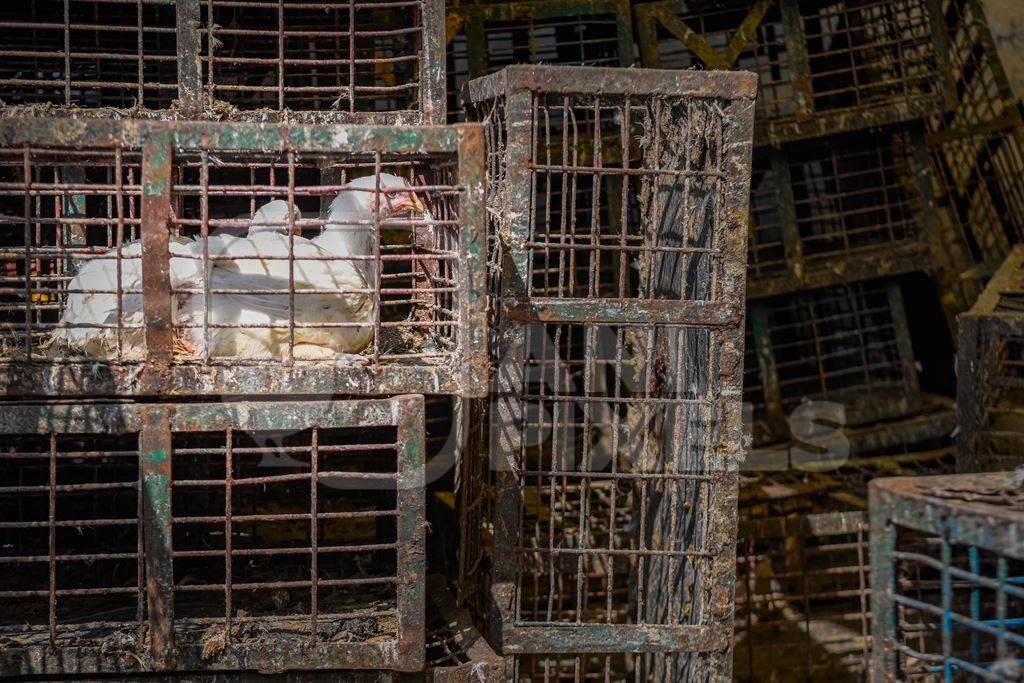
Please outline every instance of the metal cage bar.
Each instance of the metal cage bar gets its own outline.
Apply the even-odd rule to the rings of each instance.
[[[446,8],[447,79],[449,120],[464,120],[465,116],[459,101],[459,93],[468,81],[492,73],[512,64],[544,63],[548,64],[626,67],[633,63],[632,12],[628,3],[621,0],[528,0],[523,2],[455,5]]]
[[[8,395],[228,395],[259,390],[277,394],[391,393],[410,391],[483,395],[486,382],[483,181],[484,143],[478,127],[389,127],[39,120],[27,125],[10,120],[0,126],[3,217],[3,343],[2,383]],[[278,232],[295,233],[263,251],[252,241],[231,242],[250,222],[259,205],[275,197],[286,201],[293,217]],[[351,198],[352,232],[365,231],[371,248],[322,242],[329,226],[344,227],[322,207],[337,195]],[[315,338],[339,353],[373,349],[367,361],[334,362],[330,373],[295,349]],[[244,323],[216,312],[229,302],[266,307],[269,317]],[[409,189],[370,187],[360,192],[342,181],[370,173],[379,179],[386,170]],[[240,280],[211,279],[223,263],[252,274]],[[313,301],[341,308],[325,323],[309,313]],[[265,346],[250,352],[237,345],[253,337]],[[103,320],[91,312],[109,304],[110,312]],[[357,342],[372,331],[372,344]],[[421,207],[405,219],[408,205]]]
[[[741,68],[757,72],[760,77],[756,139],[761,144],[813,137],[921,118],[954,103],[946,46],[948,41],[938,0],[904,0],[896,3],[873,0],[850,0],[825,6],[782,0],[777,4],[766,0],[754,3],[736,2],[682,12],[671,2],[644,3],[636,7],[637,34],[644,66],[655,68],[690,68],[696,65],[719,69]]]
[[[1019,486],[1008,473],[879,479],[869,486],[870,509],[873,635],[871,667],[872,678],[896,677],[903,680],[952,679],[970,675],[982,680],[1005,680],[1020,663],[1019,651],[1024,642],[1020,629],[1024,595],[1018,584],[1024,553],[1018,533],[1021,512]]]
[[[1024,245],[1013,249],[970,310],[960,317],[957,352],[958,467],[962,472],[1003,470],[1015,467],[1024,460],[1024,430],[1020,420],[1021,393],[1024,388],[1024,307]]]
[[[8,105],[56,104],[77,115],[90,108],[102,115],[118,109],[140,115],[155,111],[194,118],[207,113],[234,120],[285,120],[312,123],[439,124],[445,121],[444,81],[443,4],[440,0],[389,0],[371,3],[350,1],[290,3],[269,0],[34,0],[22,4],[5,18],[6,36],[0,43],[6,62],[0,70],[0,81],[9,91]]]
[[[753,82],[742,75],[619,70],[578,67],[509,67],[467,86],[473,115],[488,124],[491,229],[499,239],[503,262],[497,292],[502,302],[500,338],[493,352],[497,385],[490,409],[490,458],[493,469],[493,546],[489,549],[491,614],[504,653],[601,653],[615,650],[653,653],[643,665],[656,680],[690,666],[717,674],[727,671],[734,568],[731,510],[735,508],[736,474],[731,464],[739,451],[743,286]],[[662,581],[662,572],[683,572],[694,582],[686,597]],[[625,453],[661,430],[673,443],[662,448],[655,436],[648,453]],[[693,523],[706,530],[692,537],[681,529]],[[639,597],[633,605],[623,599],[627,588]],[[469,575],[462,585],[470,591],[477,580]],[[633,430],[653,422],[645,437]]]
[[[416,395],[358,401],[212,404],[8,406],[0,415],[4,444],[0,459],[9,461],[0,495],[5,511],[2,595],[11,609],[3,621],[3,674],[13,675],[225,669],[234,670],[361,668],[420,671],[424,664],[424,509],[423,398]],[[32,567],[49,566],[45,589],[33,589]],[[48,553],[33,554],[49,534]],[[84,561],[94,568],[88,573],[72,568]],[[32,607],[49,595],[48,607]],[[369,556],[369,565],[360,568],[360,556]]]

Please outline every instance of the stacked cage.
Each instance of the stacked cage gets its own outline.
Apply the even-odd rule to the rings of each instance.
[[[1019,533],[1021,521],[1021,491],[1019,478],[1010,473],[993,473],[882,479],[872,483],[870,491],[873,642],[871,673],[876,680],[967,680],[1004,681],[1019,678],[1024,635],[1020,634],[1023,592],[1019,586],[1024,552]]]
[[[864,675],[870,620],[860,618],[861,602],[867,602],[866,483],[876,473],[942,473],[952,467],[949,436],[954,426],[950,402],[934,395],[952,390],[950,324],[963,305],[959,273],[970,266],[944,211],[941,170],[935,163],[932,117],[943,118],[959,101],[958,79],[971,75],[953,63],[976,46],[950,43],[959,34],[950,4],[932,0],[884,1],[866,0],[749,2],[651,3],[636,5],[635,23],[642,62],[647,67],[747,69],[759,75],[750,212],[747,343],[743,389],[753,445],[740,495],[741,540],[738,569],[746,584],[738,602],[736,672],[743,681],[802,672],[808,677]]]
[[[453,630],[466,619],[434,619],[429,663],[426,652],[426,456],[452,422],[433,419],[440,406],[487,391],[483,201],[483,136],[477,125],[444,126],[442,9],[434,0],[359,3],[37,0],[4,10],[3,118],[0,124],[0,461],[6,463],[0,487],[0,594],[8,607],[0,624],[0,676],[229,670],[245,672],[326,669],[423,672],[428,663],[438,680],[465,680],[480,659],[499,672],[492,653]]]
[[[489,425],[471,451],[491,455],[466,459],[463,480],[462,586],[464,598],[488,616],[493,638],[514,661],[516,680],[548,680],[595,670],[617,679],[672,680],[690,673],[698,678],[728,676],[733,594],[736,476],[741,451],[740,412],[745,236],[754,82],[744,74],[620,70],[580,67],[511,67],[468,84],[470,114],[487,126],[491,260],[500,264],[491,283],[498,307],[492,351],[496,387],[490,405],[478,405]]]
[[[958,466],[962,472],[996,471],[1017,468],[1024,460],[1024,424],[1021,413],[1022,397],[1024,390],[1024,246],[1017,246],[1010,254],[990,281],[973,307],[960,318],[957,365],[958,373]]]

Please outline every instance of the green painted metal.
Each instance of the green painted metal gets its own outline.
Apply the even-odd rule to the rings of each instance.
[[[746,244],[755,81],[749,74],[533,66],[515,66],[468,83],[467,94],[478,115],[503,128],[505,145],[499,175],[489,188],[505,261],[500,298],[503,309],[496,394],[490,409],[492,440],[489,454],[494,472],[494,510],[490,623],[504,653],[659,652],[690,662],[711,677],[728,677],[730,640],[735,564],[736,469],[742,452],[740,408]],[[671,324],[709,330],[712,376],[707,380],[722,392],[714,431],[693,472],[707,473],[708,485],[699,509],[690,511],[707,529],[708,557],[703,560],[704,573],[692,590],[699,615],[681,626],[648,619],[647,623],[593,624],[589,616],[576,623],[551,623],[521,614],[519,584],[524,552],[521,525],[533,506],[544,507],[523,492],[532,485],[523,463],[525,400],[529,354],[546,325],[564,327],[584,336],[602,325],[623,324],[635,364],[645,344],[654,344],[653,367],[671,365]],[[621,298],[531,296],[531,245],[535,228],[533,186],[538,161],[537,142],[543,120],[536,112],[545,96],[568,95],[576,107],[614,107],[629,98],[632,107],[650,106],[654,122],[670,102],[718,99],[729,124],[713,144],[720,150],[722,183],[713,242],[723,256],[711,302],[645,296],[644,291]],[[592,384],[594,353],[587,352],[580,360],[586,363],[584,394],[596,402],[611,396]],[[677,150],[654,150],[637,163],[675,168]],[[690,139],[675,131],[683,148],[701,148],[697,135],[719,135],[694,123],[685,127]],[[650,407],[652,415],[662,415],[645,397],[622,397],[630,411]],[[672,402],[670,388],[653,389],[654,401]],[[594,134],[595,141],[621,134],[617,127]],[[641,230],[654,230],[651,217],[644,217]],[[588,472],[588,463],[574,463],[573,468]],[[685,653],[712,652],[706,659]],[[592,478],[599,481],[606,473],[594,470]],[[557,558],[568,566],[578,558]],[[681,443],[677,430],[665,427]],[[590,476],[579,485],[586,492]],[[584,405],[584,414],[597,409]],[[556,406],[553,421],[561,419]],[[710,163],[703,157],[694,164]]]
[[[54,650],[45,637],[46,626],[41,626],[41,639],[7,640],[0,652],[0,675],[57,675],[87,673],[218,670],[272,671],[359,668],[417,672],[424,669],[425,551],[424,430],[423,397],[407,395],[394,398],[338,401],[213,403],[17,405],[0,410],[0,440],[14,440],[22,436],[82,434],[139,434],[139,462],[145,555],[146,637],[109,654],[96,642],[68,640],[63,634],[65,625],[58,621],[59,642]],[[315,640],[297,647],[294,642],[232,640],[212,656],[196,640],[183,640],[176,635],[192,618],[175,610],[174,542],[172,498],[174,447],[172,437],[194,432],[265,432],[385,427],[396,427],[397,621],[395,638],[370,642]],[[316,516],[316,496],[312,496],[312,514]],[[96,628],[102,628],[103,618],[97,618]]]
[[[9,364],[0,365],[0,393],[12,396],[129,395],[198,395],[243,396],[262,393],[293,394],[340,394],[452,393],[480,397],[487,391],[485,278],[484,141],[476,123],[451,126],[383,126],[157,121],[110,121],[83,118],[0,119],[0,147],[83,147],[142,151],[143,162],[142,181],[143,298],[148,352],[146,371],[140,374],[131,363],[63,364],[59,363]],[[448,155],[458,162],[456,182],[460,189],[459,264],[455,277],[458,289],[456,309],[460,314],[460,340],[450,363],[417,362],[368,367],[314,364],[262,368],[225,363],[218,367],[175,363],[172,355],[168,244],[171,209],[171,180],[179,153],[200,151],[317,152],[344,155],[426,158],[432,155]]]

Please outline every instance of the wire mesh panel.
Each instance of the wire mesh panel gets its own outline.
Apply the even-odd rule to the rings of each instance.
[[[6,605],[0,623],[0,674],[14,676],[60,670],[64,663],[58,653],[71,649],[84,654],[82,667],[116,671],[152,666],[152,659],[142,644],[148,633],[142,520],[144,512],[139,455],[139,423],[126,419],[118,407],[98,406],[81,410],[80,420],[73,420],[69,410],[59,407],[52,412],[65,417],[59,431],[37,426],[37,420],[17,421],[23,409],[7,407],[0,415],[2,430],[0,491],[0,597]]]
[[[753,189],[751,198],[750,271],[758,297],[908,272],[933,270],[934,260],[926,240],[935,223],[933,210],[922,198],[930,197],[932,178],[922,129],[915,127],[885,130],[865,141],[854,134],[835,135],[808,142],[798,141],[775,148],[761,148],[755,157]]]
[[[0,51],[4,56],[0,69],[0,85],[4,89],[4,105],[51,104],[96,107],[166,109],[178,95],[175,0],[31,0],[5,4],[2,20],[3,34],[0,38]]]
[[[5,674],[49,674],[79,672],[222,669],[386,668],[418,671],[423,665],[424,533],[422,398],[402,397],[396,399],[337,402],[104,406],[8,407],[0,417],[4,433],[4,459],[10,462],[0,496],[5,511],[2,594],[9,605],[2,628]]]
[[[387,121],[410,123],[440,123],[444,121],[442,46],[443,4],[432,0],[389,0],[385,2],[343,2],[281,3],[274,0],[198,0],[202,18],[199,59],[204,90],[213,101],[220,100],[243,112],[287,114],[292,119],[304,112],[307,119],[322,121]]]
[[[1005,681],[1018,677],[1024,636],[1021,632],[1024,596],[1018,581],[1024,566],[1024,552],[1018,532],[1021,519],[1021,492],[1018,480],[1009,473],[880,479],[870,485],[873,610],[872,674],[875,679],[922,680],[976,680]]]
[[[34,395],[171,393],[390,393],[417,388],[426,393],[481,393],[485,376],[482,243],[483,143],[478,128],[393,128],[88,122],[79,128],[53,119],[26,125],[10,122],[3,128],[4,278],[3,379],[9,393]],[[162,372],[138,371],[162,365]]]
[[[315,123],[442,123],[445,117],[443,51],[443,4],[435,0],[389,0],[385,2],[329,2],[307,3],[250,0],[33,0],[12,5],[4,17],[5,36],[0,42],[6,61],[0,68],[0,83],[8,87],[5,105],[57,104],[72,107],[70,113],[99,108],[131,109],[136,116],[157,110],[164,116],[299,121]]]
[[[958,373],[957,403],[959,432],[958,441],[961,471],[989,471],[1015,468],[1024,462],[1024,416],[1022,410],[1024,391],[1024,247],[1018,246],[1012,251],[971,309],[960,318],[957,365]]]
[[[732,0],[684,8],[671,2],[644,3],[637,7],[637,29],[644,66],[656,68],[686,68],[746,69],[759,74],[758,139],[776,142],[916,118],[928,114],[952,94],[947,85],[949,67],[945,51],[948,40],[937,3],[926,0],[838,0],[826,3],[782,0],[778,3]]]
[[[807,680],[850,679],[866,675],[870,640],[870,596],[867,521],[867,483],[877,476],[952,473],[956,461],[950,438],[954,421],[950,404],[924,415],[883,425],[843,431],[831,430],[802,438],[815,446],[788,444],[770,449],[755,449],[747,460],[739,498],[740,524],[737,557],[736,642],[733,667],[739,680],[795,677]],[[835,453],[819,453],[827,443]]]
[[[896,282],[881,280],[810,291],[800,295],[760,300],[752,303],[749,319],[754,342],[760,353],[747,359],[757,365],[749,369],[746,385],[761,387],[760,393],[751,395],[755,417],[770,434],[785,426],[783,418],[807,400],[836,402],[844,405],[847,424],[863,424],[874,420],[908,415],[922,406],[921,397],[900,285]],[[777,440],[787,435],[775,433]]]
[[[631,10],[628,2],[620,0],[527,0],[512,3],[470,4],[447,8],[447,71],[449,120],[463,120],[465,116],[458,100],[459,94],[467,80],[495,72],[508,65],[533,63],[599,66],[629,66],[633,61]]]
[[[742,305],[753,81],[745,76],[584,68],[512,67],[469,84],[473,115],[488,123],[491,228],[505,254],[499,293],[506,306],[496,353],[497,396],[491,407],[490,449],[495,485],[491,593],[499,611],[504,653],[641,651],[673,653],[644,659],[645,675],[661,681],[668,671],[721,671],[729,642],[733,562],[728,518],[735,490],[734,453],[738,453]]]

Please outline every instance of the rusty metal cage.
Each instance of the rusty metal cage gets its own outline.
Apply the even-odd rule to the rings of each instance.
[[[748,318],[748,334],[756,353],[747,353],[744,380],[747,400],[752,402],[753,432],[757,443],[786,439],[786,418],[806,400],[835,402],[844,405],[847,424],[860,425],[876,420],[901,417],[919,410],[923,405],[901,286],[897,280],[875,280],[809,291],[799,295],[751,301]]]
[[[959,318],[957,369],[958,446],[961,472],[1013,469],[1024,462],[1024,413],[1022,409],[1024,393],[1024,246],[1018,246],[1011,252],[971,309]]]
[[[1024,637],[1021,631],[1024,593],[1019,584],[1024,567],[1024,551],[1019,534],[1022,506],[1019,480],[1008,472],[875,480],[870,486],[871,571],[873,591],[873,625],[872,678],[878,680],[974,680],[1003,681],[1018,678]]]
[[[6,395],[134,395],[399,393],[403,392],[481,395],[486,389],[483,239],[483,139],[478,126],[380,128],[340,126],[69,121],[55,119],[0,122],[3,223],[3,312],[1,380]],[[280,198],[276,241],[236,240],[263,224],[252,216]],[[328,207],[336,197],[354,207],[335,215]],[[358,188],[346,182],[367,175]]]
[[[740,388],[745,237],[754,82],[744,74],[660,72],[573,67],[510,67],[468,85],[472,116],[488,124],[490,229],[504,255],[498,294],[502,309],[500,340],[495,349],[497,387],[489,418],[493,521],[467,538],[492,538],[489,549],[463,543],[464,567],[487,567],[491,574],[490,598],[503,653],[665,652],[646,660],[656,680],[668,670],[727,672],[734,549],[730,533],[740,441]]]
[[[943,4],[950,41],[950,61],[958,99],[956,107],[949,112],[929,117],[928,143],[938,174],[941,202],[946,205],[956,231],[962,236],[969,252],[965,261],[993,265],[1014,245],[1024,240],[1024,195],[1017,180],[1024,172],[1024,128],[1015,96],[998,56],[995,44],[980,0],[947,0]],[[976,289],[963,305],[969,307]]]
[[[423,398],[410,396],[392,399],[294,403],[8,406],[0,413],[5,467],[0,492],[3,513],[0,594],[7,605],[0,629],[3,675],[133,672],[180,669],[278,670],[320,668],[374,668],[419,671],[424,659],[424,572]]]
[[[526,0],[512,3],[457,4],[446,7],[448,108],[449,120],[465,120],[465,115],[458,99],[460,91],[469,80],[495,72],[508,65],[534,63],[614,67],[633,64],[632,13],[629,2],[622,0]]]
[[[697,65],[715,69],[739,68],[756,72],[760,78],[756,138],[764,143],[811,137],[918,118],[954,101],[949,81],[948,39],[937,0],[842,0],[826,3],[799,0],[759,1],[736,0],[684,9],[669,1],[639,4],[636,8],[637,34],[645,67],[689,69]]]
[[[382,2],[280,2],[273,0],[33,0],[5,6],[0,50],[6,57],[0,71],[6,105],[56,105],[60,107],[128,109],[140,117],[153,110],[184,116],[206,115],[263,121],[285,119],[321,123],[444,123],[443,4],[438,0],[386,0]]]
[[[736,640],[733,666],[738,681],[793,677],[814,680],[863,676],[867,669],[870,635],[870,599],[867,521],[867,483],[876,476],[933,474],[953,471],[955,460],[950,438],[955,422],[951,402],[945,400],[923,415],[869,427],[843,430],[842,437],[849,452],[819,453],[822,444],[837,445],[822,433],[812,438],[813,446],[796,442],[751,452],[744,468],[739,500],[740,520],[737,559]]]
[[[887,129],[868,139],[852,133],[757,150],[753,165],[749,259],[751,289],[758,297],[914,271],[927,272],[932,268],[928,237],[934,233],[935,209],[923,200],[933,181],[922,129],[918,127]]]
[[[445,577],[434,573],[427,580],[427,596],[429,609],[427,621],[426,663],[430,674],[429,679],[435,683],[508,683],[506,659],[496,654],[474,625],[471,613],[458,607],[455,596],[448,591]]]

